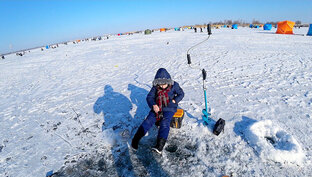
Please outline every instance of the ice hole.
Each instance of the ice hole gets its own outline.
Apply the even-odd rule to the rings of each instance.
[[[278,162],[284,163],[291,163],[302,164],[305,154],[296,139],[290,134],[279,127],[277,123],[274,123],[270,120],[259,121],[254,123],[247,128],[244,134],[250,145],[254,147],[254,148],[259,154],[261,158]]]

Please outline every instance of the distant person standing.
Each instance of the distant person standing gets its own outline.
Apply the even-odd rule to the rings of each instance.
[[[197,28],[194,28],[195,34],[197,32]]]
[[[200,28],[200,32],[203,32],[202,28]]]

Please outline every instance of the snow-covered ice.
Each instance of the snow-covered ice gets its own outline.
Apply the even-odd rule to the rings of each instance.
[[[295,163],[300,165],[304,159],[305,155],[302,151],[302,149],[296,139],[295,139],[283,129],[279,128],[278,124],[274,123],[270,120],[263,120],[258,122],[257,122],[252,125],[245,130],[245,135],[251,145],[255,146],[255,148],[263,159],[268,159],[276,162],[287,163]]]
[[[280,35],[260,29],[240,28],[236,30],[228,29],[213,29],[210,39],[190,52],[195,67],[204,68],[207,72],[206,82],[209,106],[211,110],[213,120],[206,126],[201,119],[204,103],[201,74],[200,70],[192,69],[187,65],[186,52],[188,48],[202,41],[207,37],[207,33],[194,33],[193,30],[160,32],[155,32],[150,35],[136,34],[129,36],[112,36],[107,40],[83,42],[76,44],[62,45],[58,48],[45,50],[35,49],[23,56],[10,55],[0,62],[0,176],[43,176],[50,171],[58,172],[58,176],[223,176],[311,176],[312,135],[312,37],[301,35],[307,33],[308,28],[293,29],[296,35]],[[145,100],[155,74],[159,67],[166,68],[175,81],[179,82],[185,93],[185,97],[179,105],[186,112],[181,129],[171,129],[167,144],[161,157],[149,151],[156,141],[157,128],[153,128],[140,142],[139,150],[135,152],[128,147],[136,130],[145,117],[149,110]],[[226,120],[225,132],[217,136],[213,135],[211,131],[214,123],[220,117]]]

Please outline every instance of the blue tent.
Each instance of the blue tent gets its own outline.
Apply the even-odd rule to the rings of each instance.
[[[309,30],[307,34],[308,36],[312,36],[312,24],[309,25]]]
[[[48,46],[47,44],[46,49],[49,49],[49,45]]]
[[[225,28],[228,26],[226,25],[222,26]]]
[[[238,25],[237,24],[233,24],[232,27],[232,29],[237,29],[238,27]]]
[[[259,28],[259,25],[255,25],[257,26],[254,26],[254,28]]]
[[[253,24],[249,24],[251,25],[248,27],[253,28]]]
[[[174,28],[175,31],[180,31],[180,28],[176,27],[178,28]]]
[[[270,24],[265,24],[263,27],[264,30],[271,30],[272,29],[272,25]]]

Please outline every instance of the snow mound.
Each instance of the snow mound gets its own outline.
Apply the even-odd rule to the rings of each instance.
[[[301,147],[295,138],[288,133],[282,129],[276,124],[273,124],[271,120],[264,120],[255,123],[249,126],[246,130],[245,134],[248,141],[254,148],[259,154],[262,159],[271,160],[285,164],[296,164],[300,165],[304,161],[305,153],[303,152]]]

